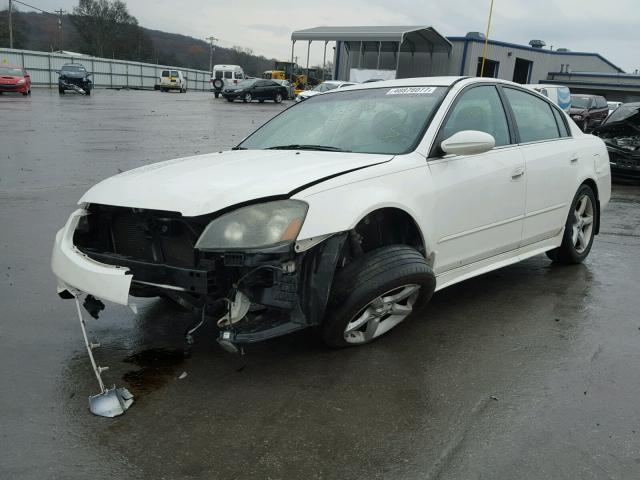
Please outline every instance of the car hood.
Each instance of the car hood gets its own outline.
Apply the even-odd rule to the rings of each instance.
[[[89,76],[87,75],[89,74],[78,72],[62,71],[60,74],[61,77],[64,77],[72,79],[82,79]]]
[[[0,76],[0,83],[7,84],[14,84],[18,82],[20,80],[25,78],[22,76]]]
[[[176,159],[145,166],[108,178],[93,187],[80,199],[79,203],[92,203],[137,208],[180,212],[183,216],[194,216],[212,213],[230,206],[261,198],[285,195],[302,187],[358,169],[390,161],[394,155],[387,155],[285,150],[236,150]]]
[[[618,108],[623,109],[614,114],[603,123],[594,129],[593,133],[599,136],[605,137],[630,136],[640,136],[640,107],[628,107],[622,106]]]
[[[307,91],[302,92],[298,95],[305,98],[314,96],[319,94],[322,92],[319,92],[311,90],[307,90]]]

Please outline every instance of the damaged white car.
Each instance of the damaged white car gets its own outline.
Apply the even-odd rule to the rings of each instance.
[[[579,263],[587,256],[600,223],[600,213],[610,199],[610,173],[607,151],[601,139],[585,134],[555,105],[542,96],[513,83],[483,78],[429,77],[364,84],[319,95],[280,113],[230,151],[166,161],[119,174],[90,188],[54,241],[52,264],[62,298],[86,297],[85,304],[94,316],[103,306],[101,300],[127,305],[132,297],[169,297],[204,316],[219,319],[221,343],[230,349],[314,326],[328,346],[362,345],[389,331],[423,306],[437,289],[544,252],[555,262]]]

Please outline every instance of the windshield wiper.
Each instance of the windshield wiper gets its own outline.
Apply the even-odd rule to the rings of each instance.
[[[320,151],[343,152],[352,152],[348,150],[337,147],[320,145],[304,144],[292,144],[288,145],[273,146],[265,149],[269,150],[313,150]]]
[[[231,150],[247,150],[247,148],[246,147],[238,146],[234,146],[236,147],[232,147]]]

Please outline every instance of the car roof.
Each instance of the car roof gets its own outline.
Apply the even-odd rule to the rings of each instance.
[[[474,83],[487,83],[500,84],[523,88],[522,84],[496,78],[482,77],[448,76],[437,76],[435,77],[420,77],[379,81],[380,82],[357,83],[352,86],[345,87],[340,91],[348,91],[365,89],[395,88],[399,87],[432,86],[449,87],[454,84],[458,84],[462,87]],[[330,94],[336,92],[333,90],[325,93]]]
[[[602,97],[602,95],[590,94],[585,94],[575,93],[570,96],[581,97],[595,98]]]

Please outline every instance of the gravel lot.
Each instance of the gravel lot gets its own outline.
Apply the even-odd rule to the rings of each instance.
[[[436,294],[424,318],[410,322],[368,347],[337,351],[320,348],[306,332],[258,345],[243,357],[231,356],[216,346],[212,324],[199,330],[191,358],[182,358],[183,332],[193,317],[164,300],[143,301],[138,315],[123,307],[109,305],[99,320],[88,322],[90,333],[104,344],[96,353],[100,363],[111,367],[106,381],[130,388],[137,400],[126,415],[111,420],[92,416],[87,409],[87,396],[97,392],[71,302],[58,299],[49,263],[52,240],[85,190],[99,180],[123,170],[166,159],[229,148],[257,126],[288,105],[229,103],[205,93],[172,94],[98,90],[90,97],[34,89],[32,97],[0,97],[0,366],[0,478],[15,479],[191,478],[286,479],[640,479],[640,187],[615,185],[611,206],[604,213],[602,230],[585,265],[553,268],[545,255],[462,283]]]

